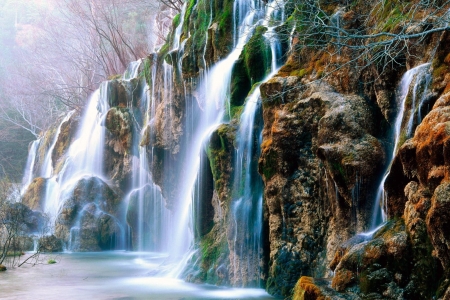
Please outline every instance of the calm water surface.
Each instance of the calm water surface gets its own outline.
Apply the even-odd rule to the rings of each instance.
[[[261,289],[250,289],[224,288],[208,285],[199,285],[187,283],[181,280],[161,277],[157,275],[161,269],[175,267],[166,263],[166,259],[163,255],[148,253],[118,252],[102,252],[100,253],[66,253],[42,257],[43,263],[35,266],[25,265],[19,268],[10,268],[5,272],[0,272],[0,299],[7,299],[86,299],[173,299],[182,300],[195,299],[274,299]],[[47,259],[55,259],[57,264],[47,264]]]

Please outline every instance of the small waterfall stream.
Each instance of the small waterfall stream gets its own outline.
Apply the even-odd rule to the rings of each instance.
[[[241,116],[237,136],[237,147],[235,155],[234,169],[233,200],[231,212],[231,219],[234,229],[234,243],[232,247],[234,272],[234,284],[244,286],[253,285],[260,286],[261,274],[260,261],[262,257],[262,248],[261,243],[263,208],[263,185],[262,180],[257,170],[257,164],[260,150],[262,127],[257,125],[262,123],[260,113],[261,103],[259,84],[246,101],[244,110]],[[277,17],[282,23],[284,19],[284,2],[275,0],[268,2],[262,24],[269,29],[264,35],[270,46],[271,52],[271,72],[263,81],[267,81],[276,73],[281,53],[281,45],[275,30],[275,26],[269,27],[269,21]]]
[[[260,176],[257,171],[257,159],[260,149],[259,150],[261,132],[261,128],[254,129],[255,121],[260,105],[260,93],[258,87],[248,99],[241,117],[240,124],[237,135],[238,141],[235,157],[234,170],[233,200],[231,212],[234,231],[234,243],[232,251],[234,251],[234,277],[237,283],[245,277],[254,281],[257,287],[260,285],[261,272],[259,262],[261,258],[261,249],[262,213],[263,206],[262,181]],[[239,283],[244,286],[244,281]]]
[[[37,153],[41,140],[42,139],[38,139],[34,141],[33,141],[31,145],[29,150],[26,164],[23,177],[22,182],[21,194],[23,194],[26,190],[33,179],[34,175],[34,170],[36,159]]]
[[[429,73],[430,63],[425,63],[407,71],[403,76],[400,82],[397,90],[398,112],[394,123],[393,142],[392,152],[387,158],[389,162],[386,172],[381,181],[377,192],[376,201],[372,217],[371,230],[379,227],[379,225],[387,220],[387,196],[384,188],[385,182],[389,174],[392,162],[400,147],[406,139],[412,137],[414,128],[421,122],[421,115],[420,111],[427,94],[429,84],[431,82]]]

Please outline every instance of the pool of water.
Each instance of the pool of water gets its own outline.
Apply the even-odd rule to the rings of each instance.
[[[167,263],[167,259],[164,255],[152,253],[116,252],[85,253],[66,253],[41,256],[41,263],[34,266],[29,264],[14,268],[10,268],[5,272],[0,272],[0,299],[83,299],[181,299],[185,300],[194,299],[274,299],[262,289],[228,288],[206,285],[191,284],[178,279],[166,278],[161,275],[161,270],[174,267]],[[54,264],[46,263],[51,258],[58,262]]]

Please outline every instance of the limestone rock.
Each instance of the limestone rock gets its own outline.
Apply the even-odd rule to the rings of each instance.
[[[372,203],[366,200],[375,197],[374,179],[379,177],[385,157],[382,143],[375,137],[377,133],[376,114],[363,98],[355,95],[345,95],[337,93],[327,84],[320,83],[297,89],[299,85],[298,78],[292,76],[283,78],[275,77],[262,85],[264,128],[259,171],[265,182],[265,196],[268,218],[270,249],[269,276],[267,286],[269,292],[278,295],[289,295],[300,275],[322,277],[327,275],[327,268],[338,246],[356,232],[365,228],[372,210]]]
[[[37,177],[31,182],[23,196],[23,198],[22,202],[31,209],[34,210],[43,210],[42,203],[46,192],[47,180],[41,177]]]
[[[105,125],[111,134],[112,132],[113,138],[107,142],[111,146],[116,153],[122,154],[127,151],[130,151],[132,140],[132,123],[131,116],[130,112],[128,108],[120,108],[112,107],[108,112],[106,116]]]

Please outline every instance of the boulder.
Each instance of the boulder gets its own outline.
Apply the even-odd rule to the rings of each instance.
[[[63,241],[55,236],[53,235],[48,235],[50,236],[45,236],[40,238],[38,242],[38,249],[43,252],[62,252],[63,250]]]

